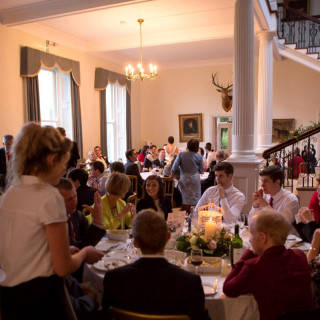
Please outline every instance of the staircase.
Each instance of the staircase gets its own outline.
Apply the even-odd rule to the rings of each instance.
[[[277,30],[278,38],[275,42],[280,55],[289,58],[307,66],[320,72],[320,19],[290,7],[286,4],[282,3],[278,3],[276,12],[272,11],[277,15]]]

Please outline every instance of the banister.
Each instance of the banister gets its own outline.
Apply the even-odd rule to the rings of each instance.
[[[316,134],[320,132],[320,124],[319,126],[311,129],[305,132],[303,132],[300,136],[299,134],[299,139],[298,139],[294,137],[290,139],[268,149],[263,152],[262,157],[265,159],[269,159],[271,154],[272,154],[296,143],[299,141],[309,137]]]
[[[278,7],[282,7],[286,9],[286,11],[288,11],[295,14],[301,17],[305,18],[305,20],[309,20],[314,22],[320,24],[320,20],[312,16],[300,11],[290,7],[286,4],[280,3],[279,2]]]

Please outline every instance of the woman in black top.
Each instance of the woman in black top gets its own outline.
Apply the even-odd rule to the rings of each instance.
[[[160,177],[155,175],[151,175],[145,180],[143,188],[143,194],[142,198],[138,201],[137,206],[137,213],[142,210],[151,208],[158,212],[163,214],[167,221],[168,213],[172,212],[172,207],[170,199],[164,196],[163,182]]]

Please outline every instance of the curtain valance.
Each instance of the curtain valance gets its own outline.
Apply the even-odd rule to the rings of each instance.
[[[95,73],[95,81],[94,88],[97,90],[105,90],[108,85],[108,83],[113,84],[117,82],[118,80],[119,85],[124,86],[128,87],[127,88],[128,93],[131,94],[131,81],[127,80],[125,75],[123,75],[101,68],[96,68]]]
[[[21,47],[21,54],[20,77],[33,77],[39,74],[42,66],[52,70],[56,65],[60,71],[66,73],[71,72],[72,77],[77,86],[80,86],[80,62],[61,57],[48,53],[35,49],[28,47]]]

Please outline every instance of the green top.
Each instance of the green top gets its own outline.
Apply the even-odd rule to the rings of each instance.
[[[122,211],[126,204],[122,199],[118,199],[116,203],[116,208],[112,209],[110,207],[107,196],[106,195],[101,198],[102,202],[103,216],[103,220],[102,222],[105,227],[105,230],[112,229],[128,229],[132,224],[132,217],[130,212],[127,213],[121,220],[118,218],[118,214]],[[92,219],[91,215],[87,216],[90,224],[92,223]]]

